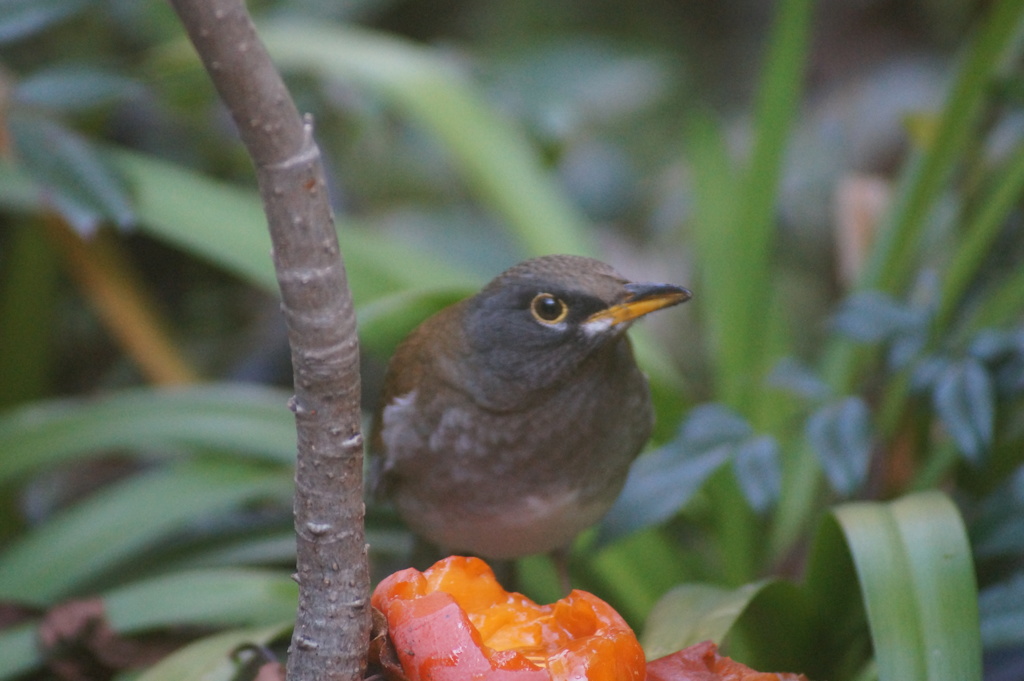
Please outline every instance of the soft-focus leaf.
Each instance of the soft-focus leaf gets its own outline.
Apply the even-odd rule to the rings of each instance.
[[[855,565],[871,629],[880,681],[981,681],[981,658],[977,593],[970,549],[959,514],[951,502],[939,492],[928,492],[907,497],[888,504],[865,502],[847,504],[836,509],[833,514],[843,532]]]
[[[715,381],[720,400],[750,416],[757,399],[757,390],[773,359],[790,353],[782,314],[776,314],[778,288],[772,284],[772,249],[778,226],[778,195],[790,133],[798,110],[809,41],[812,3],[802,0],[785,0],[777,4],[767,41],[767,51],[753,109],[753,124],[750,132],[748,163],[741,167],[734,163],[723,127],[703,114],[701,105],[693,107],[698,113],[687,116],[687,158],[692,175],[693,217],[690,222],[699,265],[700,299],[709,336],[709,346],[715,366]],[[732,515],[734,507],[722,504],[720,515]]]
[[[54,328],[61,318],[59,304],[63,294],[63,283],[59,260],[44,230],[36,223],[13,224],[5,232],[0,279],[0,367],[0,414],[9,406],[40,398],[47,393],[55,370],[53,354],[57,345]],[[0,187],[5,180],[0,176]]]
[[[142,87],[139,82],[113,71],[78,65],[57,67],[37,72],[19,82],[13,92],[13,99],[17,104],[61,112],[76,112],[115,103],[140,92]]]
[[[805,399],[815,401],[824,399],[830,394],[831,390],[827,383],[815,372],[792,357],[787,357],[776,363],[768,377],[768,385],[781,388]]]
[[[180,530],[210,514],[222,513],[241,504],[272,498],[287,500],[291,493],[290,477],[254,466],[220,461],[214,463],[182,464],[135,476],[103,488],[82,502],[60,512],[41,525],[22,535],[6,549],[0,560],[0,596],[42,604],[54,598],[71,595],[76,587],[123,563],[174,531]]]
[[[41,205],[41,193],[39,184],[22,169],[3,159],[0,159],[0,204],[4,209],[21,213],[28,213],[39,212]]]
[[[979,273],[984,271],[1000,234],[1004,233],[1010,215],[1018,209],[1020,196],[1024,190],[1024,138],[1018,136],[1016,149],[1008,154],[1009,160],[987,178],[988,187],[984,194],[971,202],[976,209],[960,228],[963,237],[947,267],[943,271],[941,295],[937,306],[935,324],[936,329],[948,328],[950,319],[961,303],[965,293],[971,289]],[[989,300],[970,312],[971,322],[957,325],[964,331],[981,328],[979,322],[994,310]],[[1012,305],[1011,318],[1017,320],[1019,305]],[[1004,286],[1017,289],[1008,281]],[[993,297],[1002,298],[1004,294]]]
[[[208,626],[213,627],[262,625],[290,619],[294,616],[298,595],[298,585],[284,572],[236,568],[232,569],[182,571],[119,587],[104,595],[105,607],[112,627],[119,632],[132,633],[178,625]]]
[[[1007,359],[994,369],[994,389],[998,396],[1018,396],[1024,393],[1024,352]]]
[[[261,35],[276,62],[285,70],[301,69],[374,89],[439,140],[455,162],[468,185],[484,201],[504,217],[529,254],[560,253],[592,254],[596,251],[584,219],[552,182],[530,144],[517,128],[491,112],[454,69],[450,69],[434,52],[404,41],[352,28],[322,25],[274,23],[262,27]]]
[[[1019,0],[1003,0],[992,4],[960,59],[939,118],[933,141],[922,153],[914,154],[905,165],[888,217],[879,227],[871,255],[858,283],[860,289],[873,288],[892,293],[906,282],[920,261],[915,250],[920,248],[927,229],[933,225],[932,217],[949,177],[970,152],[965,150],[976,143],[979,124],[984,118],[993,81],[1000,73],[1010,69],[1020,49],[1019,31],[1022,7]]]
[[[119,587],[103,595],[105,611],[112,629],[121,634],[141,634],[154,630],[181,627],[261,626],[293,620],[297,599],[297,585],[286,573],[247,569],[225,569],[175,573]],[[16,678],[43,663],[37,643],[37,622],[32,622],[0,630],[0,679]],[[272,631],[286,631],[286,625],[276,625]],[[265,638],[257,637],[255,642],[265,642]]]
[[[39,648],[37,644],[37,627],[32,623],[12,626],[0,630],[0,660],[4,661],[0,668],[0,679],[16,678],[36,667],[40,662]]]
[[[90,233],[100,222],[109,221],[121,227],[129,226],[136,221],[127,186],[122,178],[86,139],[57,123],[41,117],[16,113],[11,115],[8,122],[18,157],[33,177],[52,192],[52,204],[82,234]]]
[[[693,454],[681,452],[678,444],[672,444],[640,457],[632,466],[623,491],[601,523],[598,542],[604,543],[666,520],[676,514],[692,497],[709,477],[728,460],[728,446]]]
[[[918,313],[886,294],[876,291],[862,291],[854,294],[843,303],[833,322],[837,331],[855,340],[870,343],[885,341],[922,325],[922,318]]]
[[[715,403],[697,405],[688,414],[680,430],[681,447],[687,452],[705,452],[719,447],[724,444],[733,444],[750,436],[752,431],[745,419],[734,411],[723,405]]]
[[[72,16],[91,4],[91,0],[0,0],[0,44],[15,41],[28,37]]]
[[[871,449],[870,417],[868,408],[861,397],[848,397],[839,401],[825,405],[813,413],[806,422],[805,433],[811,445],[817,453],[823,470],[834,490],[846,496],[854,494],[866,481],[869,469]]]
[[[751,436],[751,428],[743,418],[725,406],[715,403],[697,405],[690,411],[680,428],[678,438],[661,448],[639,458],[633,465],[623,491],[613,507],[603,520],[599,534],[599,542],[606,542],[670,518],[684,506],[710,476],[730,458],[733,445]]]
[[[986,649],[1024,645],[1024,572],[1019,572],[1007,580],[986,588],[979,594],[979,607],[981,619],[981,634],[982,642]]]
[[[729,589],[706,584],[683,584],[666,593],[651,610],[645,622],[641,640],[648,660],[667,655],[694,644],[707,640],[720,644],[755,596],[766,585],[762,581],[745,585],[736,589]]]
[[[187,679],[199,681],[234,681],[239,665],[233,658],[233,654],[239,647],[250,644],[259,646],[268,644],[288,630],[283,624],[278,626],[224,632],[197,641],[173,653],[135,678],[135,681],[181,681]]]
[[[1002,485],[985,497],[976,510],[970,526],[972,543],[976,557],[981,558],[1012,558],[1024,554],[1024,524],[1021,520],[1024,516],[1024,466],[1019,466]]]
[[[238,534],[230,532],[230,527],[226,532],[217,534],[201,544],[177,555],[166,563],[167,569],[202,569],[243,565],[281,565],[293,562],[295,554],[295,540],[294,529],[289,525],[272,524],[269,529],[252,534],[248,533]],[[389,550],[398,555],[408,556],[412,541],[408,531],[395,529],[390,531],[372,526],[373,520],[367,519],[367,541],[376,553]],[[281,518],[288,517],[282,511]],[[396,547],[400,544],[402,552]]]
[[[804,673],[811,679],[830,679],[840,681],[850,678],[844,673],[844,661],[838,658],[858,652],[844,640],[842,645],[836,645],[837,633],[848,634],[845,624],[839,584],[832,584],[832,589],[821,601],[824,607],[814,608],[808,587],[787,581],[773,580],[763,582],[733,624],[724,643],[732,656],[755,668]]]
[[[983,329],[972,338],[966,353],[983,362],[994,362],[1001,359],[1019,349],[1022,345],[1022,332],[1018,329],[1011,330],[999,329]]]
[[[770,436],[765,435],[748,439],[736,445],[733,451],[732,462],[733,470],[746,500],[755,511],[762,512],[768,509],[778,498],[781,487],[781,474],[777,440]]]
[[[888,367],[893,370],[899,370],[905,368],[923,352],[929,340],[926,324],[922,323],[908,328],[906,332],[897,335],[893,338],[889,347],[886,358]]]
[[[136,198],[141,230],[238,275],[276,294],[277,284],[269,254],[271,245],[260,200],[255,191],[238,188],[175,165],[134,153],[120,151],[111,155],[117,167],[131,182]],[[392,239],[338,220],[339,241],[345,256],[346,271],[356,305],[361,305],[379,296],[412,287],[457,288],[480,285],[477,280],[450,263],[443,263]]]
[[[55,400],[34,404],[0,414],[0,481],[8,481],[62,462],[125,449],[174,451],[199,449],[232,453],[289,465],[294,459],[295,441],[294,418],[287,408],[288,392],[254,385],[214,385],[172,389],[141,388],[123,391],[101,398],[74,400]]]
[[[991,379],[983,364],[972,358],[967,358],[948,367],[936,381],[933,396],[936,411],[966,459],[976,464],[980,463],[991,446],[994,428],[995,398]]]
[[[368,304],[361,307],[358,312],[360,341],[385,357],[389,356],[400,341],[406,337],[416,326],[430,315],[446,306],[472,295],[476,290],[465,288],[408,290],[379,298]]]
[[[935,384],[949,366],[951,361],[946,355],[930,355],[921,358],[913,368],[911,376],[911,387],[917,392],[931,392]]]

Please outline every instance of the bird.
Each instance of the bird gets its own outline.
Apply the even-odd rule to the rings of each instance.
[[[415,533],[436,546],[500,561],[536,554],[564,552],[578,534],[600,521],[621,491],[630,466],[651,435],[654,415],[647,379],[637,365],[626,330],[641,316],[691,299],[691,291],[673,284],[631,282],[603,261],[575,255],[549,255],[522,261],[497,276],[478,293],[443,309],[425,320],[398,346],[387,367],[369,438],[374,494],[390,500],[398,514]]]

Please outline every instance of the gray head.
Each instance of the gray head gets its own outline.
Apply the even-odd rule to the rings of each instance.
[[[674,285],[631,283],[607,264],[590,258],[567,255],[551,255],[524,261],[500,274],[479,293],[465,302],[463,326],[476,366],[472,368],[477,396],[492,404],[514,403],[517,396],[549,388],[570,379],[583,362],[601,348],[624,341],[623,336],[633,320],[649,312],[687,300],[691,296],[687,290]]]

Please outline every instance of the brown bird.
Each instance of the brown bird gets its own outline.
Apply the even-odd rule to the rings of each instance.
[[[650,436],[654,417],[647,381],[636,364],[626,331],[638,317],[690,299],[689,290],[672,284],[631,283],[604,262],[578,256],[554,255],[528,260],[505,271],[474,296],[446,308],[426,320],[398,347],[389,365],[371,436],[377,490],[390,498],[402,518],[415,532],[445,550],[469,552],[490,559],[507,559],[566,548],[577,534],[599,521],[622,489],[630,465]]]

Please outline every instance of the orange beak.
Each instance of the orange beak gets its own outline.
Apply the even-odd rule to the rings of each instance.
[[[613,326],[632,321],[647,314],[658,310],[685,302],[692,298],[692,294],[688,289],[670,284],[631,283],[624,286],[629,295],[625,301],[591,315],[584,323],[597,322],[606,320]]]

